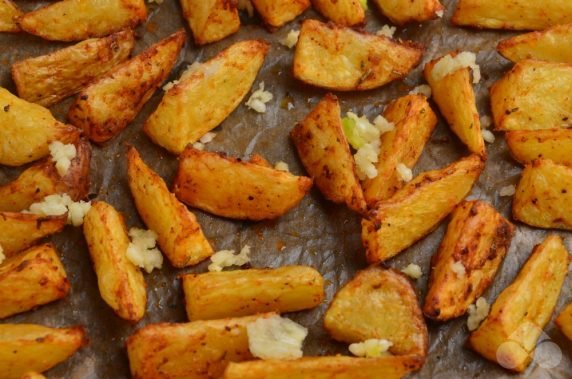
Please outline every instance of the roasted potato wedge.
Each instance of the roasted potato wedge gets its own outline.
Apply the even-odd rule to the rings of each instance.
[[[238,31],[240,27],[240,21],[236,2],[225,0],[180,0],[184,16],[193,34],[194,40],[197,45],[202,45],[218,41]]]
[[[572,303],[570,303],[560,313],[555,321],[556,326],[557,326],[568,339],[572,340]]]
[[[472,84],[470,68],[464,68],[457,70],[441,79],[437,79],[433,74],[433,69],[442,57],[425,64],[424,75],[432,90],[433,98],[452,130],[469,149],[473,153],[483,156],[487,156],[483,138],[481,131],[480,119],[476,104],[475,95]],[[453,53],[448,55],[454,56],[457,54]]]
[[[205,237],[195,215],[169,191],[163,179],[148,167],[142,160],[135,148],[130,147],[128,151],[128,181],[139,214],[149,229],[157,233],[158,237],[158,244],[173,266],[179,268],[194,265],[209,257],[213,254],[213,249]]]
[[[83,327],[53,328],[30,324],[0,324],[0,365],[3,379],[20,379],[22,375],[31,371],[42,372],[53,367],[67,359],[83,346],[87,344],[87,337]]]
[[[93,203],[84,220],[83,230],[90,254],[98,280],[98,285],[102,298],[115,312],[119,317],[132,322],[137,322],[144,316],[146,305],[146,288],[144,279],[140,269],[128,260],[126,254],[130,242],[123,216],[107,203],[99,201]]]
[[[341,112],[337,97],[328,93],[316,106],[305,119],[298,123],[290,133],[298,152],[298,155],[307,171],[326,198],[336,203],[344,203],[350,208],[359,213],[365,212],[366,205],[362,189],[356,173],[355,162],[342,128]]]
[[[544,130],[532,130],[512,131],[505,134],[506,139],[510,152],[514,159],[523,164],[528,164],[535,160],[542,158],[552,160],[554,163],[572,166],[572,129],[546,129]]]
[[[15,20],[24,13],[10,0],[0,0],[0,32],[17,32],[21,30]]]
[[[377,202],[389,198],[405,184],[397,172],[397,165],[401,163],[410,168],[414,167],[419,158],[426,143],[430,137],[437,123],[437,118],[430,106],[426,97],[421,95],[408,95],[397,99],[389,104],[385,109],[383,116],[387,120],[395,124],[395,130],[381,135],[381,152],[377,164],[378,175],[372,179],[367,179],[362,183],[365,199],[369,207],[373,207]]]
[[[61,123],[54,118],[49,110],[39,105],[27,102],[15,96],[5,89],[0,87],[0,141],[5,141],[0,146],[0,164],[11,166],[19,166],[47,156],[49,152],[49,144],[54,141],[59,141],[63,143],[76,143],[81,132],[75,127]]]
[[[216,215],[235,219],[256,220],[273,219],[281,216],[296,206],[310,189],[312,185],[312,179],[300,176],[233,158],[227,157],[222,154],[197,150],[189,146],[180,157],[179,166],[174,185],[174,193],[182,201],[190,206],[195,207]]]
[[[236,362],[253,359],[249,349],[246,325],[260,318],[268,318],[274,313],[254,316],[176,324],[152,324],[140,329],[128,338],[126,345],[133,378],[159,378],[182,379],[190,378],[201,379],[220,378],[229,362]]]
[[[438,250],[432,257],[428,288],[423,309],[424,316],[439,321],[446,321],[465,314],[471,304],[475,303],[492,282],[509,248],[514,231],[514,226],[485,201],[465,201],[457,207],[453,214],[445,235]]]
[[[336,24],[343,26],[351,26],[360,25],[365,22],[365,12],[360,0],[312,0],[313,7],[326,18]]]
[[[78,92],[88,84],[128,58],[134,46],[134,34],[132,30],[125,30],[104,38],[90,39],[46,55],[27,59],[14,63],[11,70],[13,79],[17,89],[18,96],[24,100],[48,107]]]
[[[85,134],[93,141],[99,143],[107,141],[122,131],[137,115],[156,90],[167,78],[176,61],[185,41],[185,32],[180,30],[150,47],[137,56],[115,68],[80,92],[78,97],[68,112],[68,119],[74,125],[83,129]]]
[[[490,313],[477,330],[473,331],[468,340],[469,347],[484,357],[512,371],[523,372],[532,360],[537,340],[541,335],[544,327],[550,320],[567,273],[570,260],[570,256],[559,236],[550,234],[542,244],[537,245],[516,278],[498,297],[492,306]]]
[[[265,41],[251,40],[236,43],[206,62],[189,67],[172,87],[167,90],[161,102],[145,123],[144,131],[154,142],[175,154],[180,154],[186,146],[199,140],[203,135],[217,126],[238,106],[250,89],[269,49],[269,45]]]
[[[0,212],[0,246],[2,246],[5,255],[9,257],[31,246],[36,242],[45,237],[63,230],[67,221],[67,214],[60,216],[41,216],[34,214],[30,214],[10,212]]]
[[[0,267],[0,305],[0,319],[8,317],[60,299],[66,296],[70,289],[65,270],[54,247],[50,244],[45,244],[30,249],[6,260]]]
[[[323,300],[325,295],[324,290],[324,280],[320,273],[311,267],[303,266],[286,266],[275,269],[255,269],[220,272],[212,272],[201,274],[188,274],[182,276],[182,285],[185,295],[186,309],[189,320],[201,320],[218,319],[228,317],[237,317],[273,311],[279,313],[292,312],[317,307]]]
[[[303,22],[295,52],[293,66],[293,73],[296,78],[308,84],[323,88],[341,91],[364,90],[380,87],[394,80],[404,78],[419,62],[422,55],[422,48],[411,42],[398,42],[386,37],[357,32],[352,29],[325,24],[319,21],[310,19]]]
[[[230,363],[224,373],[223,379],[260,379],[264,378],[281,379],[369,379],[373,378],[394,379],[400,379],[408,373],[422,367],[423,359],[416,356],[392,356],[388,355],[376,358],[358,358],[343,356],[332,356],[310,357],[294,360],[261,360],[238,363]]]
[[[26,374],[22,375],[21,379],[46,379],[45,376],[36,372],[27,372]]]
[[[548,0],[544,1],[522,0],[459,0],[452,21],[456,25],[480,28],[497,29],[522,30],[541,30],[558,24],[562,24],[572,22],[572,3],[567,0]]]
[[[444,11],[443,5],[437,0],[374,0],[373,2],[386,17],[390,19],[393,24],[402,25],[412,22],[422,22],[438,18],[438,12]]]
[[[396,255],[426,235],[438,225],[469,193],[484,167],[484,163],[478,155],[472,155],[451,164],[442,169],[425,172],[417,177],[396,193],[390,199],[379,202],[370,212],[370,217],[362,220],[362,241],[366,249],[366,256],[369,263],[374,264],[388,259]]]
[[[277,28],[294,19],[310,7],[310,0],[250,0],[253,6],[267,25],[272,28]]]
[[[393,343],[389,350],[393,355],[417,355],[425,359],[428,349],[428,333],[414,288],[406,276],[394,270],[372,266],[360,272],[349,282],[337,292],[324,317],[324,327],[335,340],[350,343],[360,342],[369,339],[386,339]]]
[[[531,60],[525,60],[516,64],[512,69],[493,85],[490,91],[493,117],[495,122],[496,130],[533,130],[572,127],[572,98],[569,94],[569,88],[572,88],[572,64],[546,62]]]
[[[79,41],[95,37],[102,37],[124,29],[133,28],[147,19],[147,10],[143,0],[63,0],[25,14],[17,19],[18,24],[22,30],[48,40],[61,41]]]
[[[517,186],[512,206],[513,217],[517,220],[532,226],[543,228],[552,228],[572,230],[572,167],[556,164],[549,160],[541,159],[525,165],[520,181]]]

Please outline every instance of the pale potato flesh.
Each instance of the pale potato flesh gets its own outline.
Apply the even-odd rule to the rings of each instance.
[[[555,321],[555,323],[557,326],[568,339],[572,341],[572,303],[570,303],[562,310]]]
[[[215,42],[224,38],[238,31],[240,25],[240,21],[236,4],[232,1],[226,0],[180,0],[184,16],[192,31],[195,42],[199,45]]]
[[[67,221],[67,214],[60,216],[42,216],[33,214],[10,212],[0,212],[0,245],[5,256],[9,257],[31,246],[36,242],[52,234],[57,233],[63,230]]]
[[[16,18],[24,14],[11,0],[0,0],[0,32],[16,32],[21,31],[16,21]]]
[[[438,17],[437,12],[444,11],[443,5],[437,0],[373,0],[374,4],[378,7],[383,14],[391,20],[393,24],[401,25],[412,22],[422,22],[434,19]]]
[[[548,159],[558,164],[572,166],[572,129],[545,129],[543,130],[533,130],[511,131],[506,133],[505,137],[512,157],[522,164],[527,164],[537,159]]]
[[[365,12],[361,3],[360,0],[312,0],[313,7],[326,18],[336,24],[343,26],[351,26],[363,24],[365,20]]]
[[[263,20],[268,26],[276,28],[281,26],[290,21],[291,21],[310,7],[310,0],[251,0],[253,6],[260,15]]]

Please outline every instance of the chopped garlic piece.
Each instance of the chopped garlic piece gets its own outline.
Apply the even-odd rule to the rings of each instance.
[[[289,168],[288,164],[282,161],[280,161],[276,163],[274,168],[279,171],[288,172],[289,172]]]
[[[509,186],[505,186],[500,189],[499,194],[502,197],[509,197],[514,195],[516,191],[516,189],[514,185],[507,185]]]
[[[282,45],[287,47],[291,49],[292,48],[297,44],[300,33],[300,31],[298,30],[290,30],[286,37],[282,39],[279,41]]]
[[[422,276],[422,272],[421,267],[415,264],[409,264],[408,266],[401,270],[401,272],[414,279],[418,279]]]
[[[496,139],[494,134],[491,131],[484,129],[480,131],[482,132],[481,133],[484,141],[488,143],[494,143]]]
[[[4,251],[1,245],[0,246],[0,264],[2,264],[6,258],[5,254],[4,256]]]
[[[199,141],[203,144],[207,144],[211,142],[216,136],[216,133],[212,132],[207,132],[206,134],[201,137]]]
[[[247,332],[250,352],[256,357],[263,359],[279,359],[288,360],[300,358],[303,356],[302,348],[303,342],[309,332],[306,328],[289,319],[277,315],[266,318],[261,318],[247,325]]]
[[[461,278],[465,276],[466,274],[466,269],[462,262],[458,261],[455,261],[451,266],[452,271],[456,274],[457,277]]]
[[[155,3],[159,5],[163,3],[165,1],[163,0],[148,0],[149,3],[152,4],[150,3]]]
[[[197,150],[204,150],[205,146],[203,143],[199,142],[194,142],[192,146]]]
[[[154,231],[150,230],[145,230],[137,228],[131,228],[129,231],[129,236],[131,241],[127,249],[126,255],[129,261],[133,263],[134,265],[144,269],[147,273],[151,273],[155,268],[160,269],[163,263],[163,257],[160,251],[156,248],[158,235]]]
[[[492,118],[486,115],[481,117],[480,118],[480,123],[482,128],[487,129],[492,125]]]
[[[360,357],[372,358],[377,357],[383,356],[388,354],[388,350],[393,344],[392,342],[384,339],[369,339],[365,341],[358,343],[354,343],[349,346],[349,351],[354,355]]]
[[[470,332],[478,328],[481,323],[488,315],[490,311],[490,306],[484,297],[480,297],[475,304],[470,305],[468,309],[469,316],[467,320],[467,325]]]
[[[436,17],[442,18],[444,15],[444,10],[440,10],[435,13],[438,16]]]
[[[293,103],[289,102],[287,105],[287,110],[290,110],[294,108],[295,107]]]
[[[208,271],[222,271],[225,267],[236,266],[241,266],[246,264],[250,262],[250,247],[246,244],[242,249],[239,254],[235,255],[235,250],[225,250],[219,251],[212,255],[211,258],[212,263],[208,267]]]
[[[426,96],[428,98],[430,98],[432,94],[432,91],[430,86],[426,84],[421,85],[415,87],[408,93],[413,95],[415,94],[418,94]]]
[[[60,216],[67,213],[68,217],[67,223],[74,226],[81,226],[83,223],[83,219],[91,207],[91,203],[82,201],[75,202],[66,194],[54,194],[45,197],[42,201],[31,205],[28,212],[31,213],[46,216]]]
[[[58,173],[61,177],[65,176],[71,165],[71,161],[75,158],[77,154],[77,150],[74,144],[64,144],[58,141],[53,141],[55,142],[50,143],[49,148],[52,160],[55,162],[55,166]]]
[[[395,31],[396,33],[396,28],[395,26],[383,25],[381,29],[375,33],[379,36],[384,36],[388,38],[393,38]]]
[[[238,0],[238,2],[237,6],[238,10],[245,10],[250,18],[251,17],[254,15],[254,10],[251,0]]]
[[[460,69],[467,68],[471,68],[473,72],[473,83],[479,83],[481,79],[480,67],[476,63],[476,55],[471,52],[462,52],[453,57],[450,55],[446,55],[439,60],[434,66],[432,72],[432,76],[434,80],[441,80],[448,75],[451,74]]]
[[[263,113],[266,112],[266,104],[273,99],[273,94],[267,91],[265,91],[265,87],[264,82],[260,82],[258,90],[254,91],[248,100],[245,104],[248,107],[259,113]]]
[[[168,91],[179,83],[179,80],[174,80],[170,82],[169,82],[162,87],[162,89],[166,92]]]
[[[402,163],[398,163],[396,167],[396,170],[401,180],[405,182],[410,182],[413,178],[413,174],[411,169],[406,166]]]

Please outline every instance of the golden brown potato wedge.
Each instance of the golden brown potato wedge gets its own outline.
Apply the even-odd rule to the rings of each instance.
[[[51,142],[58,141],[65,143],[76,143],[81,132],[75,127],[61,123],[54,118],[49,110],[39,105],[27,102],[15,96],[5,89],[0,87],[0,141],[6,141],[0,145],[0,164],[11,166],[19,166],[47,156],[50,152],[48,147]]]
[[[552,228],[572,230],[572,168],[556,164],[550,160],[540,159],[526,165],[516,190],[512,206],[513,217],[517,220],[532,226],[543,228]]]
[[[423,358],[415,356],[392,356],[388,355],[376,358],[358,358],[343,356],[332,356],[310,357],[294,360],[261,360],[238,363],[230,363],[224,373],[223,379],[260,379],[264,378],[281,379],[369,379],[373,378],[394,379],[400,379],[412,371],[419,369],[423,363]]]
[[[15,20],[24,13],[10,0],[0,0],[0,32],[17,32],[21,30]]]
[[[349,282],[337,292],[324,317],[324,327],[335,340],[350,343],[360,342],[369,339],[386,339],[394,344],[388,350],[395,355],[417,355],[425,359],[428,349],[428,333],[414,288],[406,276],[394,270],[372,266],[360,272]]]
[[[0,305],[0,319],[8,317],[12,315],[30,310],[38,306],[52,302],[65,297],[71,289],[63,266],[54,247],[50,244],[45,244],[30,249],[6,260],[0,267]]]
[[[25,14],[16,20],[22,30],[48,40],[63,41],[79,41],[95,37],[102,37],[127,28],[133,28],[147,19],[147,10],[143,0],[64,0],[46,6]]]
[[[473,331],[468,340],[468,346],[484,357],[512,371],[523,372],[532,360],[536,343],[542,332],[544,327],[550,320],[553,312],[570,263],[570,256],[559,236],[550,234],[542,244],[537,245],[514,281],[505,289],[500,294],[492,306],[490,313],[477,330]]]
[[[184,16],[192,31],[195,43],[201,45],[218,41],[238,31],[240,27],[240,21],[236,2],[225,0],[180,0]]]
[[[104,38],[90,39],[46,55],[27,59],[14,63],[11,70],[13,79],[17,88],[18,96],[24,100],[48,107],[78,92],[88,84],[128,58],[134,46],[134,34],[132,30],[125,30]]]
[[[478,201],[464,201],[457,208],[453,214],[445,235],[438,250],[432,258],[428,288],[423,309],[424,316],[439,321],[446,321],[466,313],[470,305],[476,302],[492,282],[509,248],[514,231],[514,226],[486,202]]]
[[[30,214],[10,212],[0,212],[0,246],[2,246],[5,255],[9,257],[31,246],[36,242],[45,237],[63,230],[67,221],[67,214],[60,216],[42,216],[34,214]]]
[[[441,79],[434,78],[433,69],[442,57],[425,64],[424,75],[431,88],[433,98],[445,118],[453,131],[472,153],[478,154],[484,157],[486,153],[483,137],[481,131],[480,119],[476,104],[475,95],[472,84],[470,68],[464,68],[457,70]],[[453,57],[457,54],[453,53],[449,56]]]
[[[572,340],[572,303],[570,303],[560,313],[555,321],[555,323],[557,326],[568,339]]]
[[[312,0],[313,7],[326,18],[336,24],[343,26],[353,26],[363,24],[365,20],[365,12],[360,0]]]
[[[541,30],[558,24],[562,24],[572,22],[572,3],[568,0],[548,0],[544,1],[526,0],[460,0],[453,16],[452,21],[456,25],[476,27],[477,28],[523,30]]]
[[[298,152],[298,155],[307,171],[326,198],[336,203],[345,203],[350,208],[359,213],[364,212],[366,207],[363,192],[356,171],[355,162],[342,128],[341,112],[337,97],[328,93],[316,106],[305,119],[298,123],[290,133]]]
[[[195,215],[169,191],[163,179],[148,167],[142,160],[135,148],[131,147],[128,150],[128,182],[139,214],[149,229],[157,233],[158,237],[158,244],[173,266],[179,268],[194,265],[209,257],[213,254],[213,249],[205,237]]]
[[[155,143],[176,154],[180,154],[186,146],[199,140],[204,134],[218,126],[240,103],[250,89],[269,49],[269,45],[265,41],[251,40],[236,43],[205,63],[190,66],[166,93],[158,107],[145,123],[144,131]]]
[[[512,156],[519,162],[523,164],[528,164],[535,160],[542,158],[552,160],[554,163],[572,166],[572,129],[546,129],[544,130],[527,130],[507,132],[505,135],[508,146]]]
[[[227,157],[222,154],[197,150],[189,146],[180,157],[179,166],[174,185],[174,193],[180,200],[189,205],[220,216],[236,219],[256,220],[273,219],[281,216],[297,205],[311,188],[313,181],[309,178],[295,175],[238,159]]]
[[[220,272],[212,272],[201,274],[188,274],[182,276],[182,286],[185,294],[186,308],[189,320],[199,320],[218,319],[228,317],[237,317],[273,311],[279,313],[292,312],[316,307],[324,300],[324,280],[320,273],[311,267],[303,266],[285,266],[275,269],[255,269]]]
[[[176,61],[185,41],[185,32],[180,30],[150,47],[137,56],[115,68],[80,92],[76,100],[69,110],[68,119],[74,125],[83,129],[85,134],[94,142],[101,143],[110,139],[122,131],[137,115],[156,90],[167,78]]]
[[[260,15],[264,22],[264,23],[273,28],[277,28],[294,19],[299,15],[303,13],[306,9],[310,7],[310,0],[251,0],[253,6]]]
[[[383,114],[384,118],[395,125],[395,130],[381,134],[381,152],[376,166],[378,174],[374,179],[367,179],[362,183],[366,202],[372,208],[377,202],[389,198],[405,184],[397,172],[397,165],[401,163],[409,168],[413,168],[418,160],[426,143],[430,137],[437,123],[437,118],[430,106],[426,97],[421,95],[408,95],[397,99],[388,105]]]
[[[569,94],[569,88],[572,88],[572,64],[546,62],[531,60],[525,60],[516,64],[512,69],[493,85],[490,92],[492,107],[492,112],[497,130],[533,130],[572,127],[572,98]]]
[[[27,372],[26,374],[22,375],[21,379],[46,379],[45,376],[36,372]]]
[[[253,359],[249,349],[246,325],[260,318],[265,318],[275,315],[271,313],[254,316],[176,324],[152,324],[140,329],[128,338],[126,345],[133,378],[159,378],[182,379],[190,378],[201,379],[220,378],[229,362],[236,362]]]
[[[555,62],[572,63],[572,49],[569,48],[572,44],[572,23],[569,24],[559,25],[540,31],[532,32],[520,35],[501,41],[497,46],[497,51],[506,58],[516,63],[522,60],[528,59],[532,59]]]
[[[422,48],[411,42],[398,42],[386,37],[357,32],[350,28],[346,28],[325,24],[316,20],[304,20],[294,55],[293,69],[294,77],[308,84],[323,88],[342,91],[365,90],[380,87],[394,80],[405,77],[420,61],[422,54]]]
[[[422,22],[438,18],[438,12],[444,11],[443,5],[437,0],[374,0],[373,2],[386,17],[390,19],[393,24],[401,25],[412,22]]]
[[[105,302],[115,311],[118,316],[128,321],[137,322],[144,316],[146,305],[146,288],[143,276],[139,268],[129,261],[126,254],[130,242],[123,216],[107,203],[99,201],[94,203],[84,219],[83,230],[97,277],[100,293]]]
[[[88,342],[84,327],[52,328],[30,324],[0,324],[0,365],[3,379],[20,379],[22,375],[30,371],[43,372],[53,367],[67,359]]]
[[[438,225],[469,193],[484,167],[484,163],[478,155],[472,155],[455,162],[442,169],[425,172],[417,177],[396,193],[390,199],[379,202],[370,213],[370,218],[362,220],[362,241],[366,249],[366,256],[369,263],[374,264],[388,259],[396,255],[426,235]]]

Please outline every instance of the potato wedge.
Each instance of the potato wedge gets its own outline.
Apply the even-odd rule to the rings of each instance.
[[[568,24],[558,25],[545,30],[532,32],[520,35],[501,41],[497,46],[497,51],[506,58],[516,63],[526,59],[533,59],[553,62],[572,63],[572,49],[569,48],[572,43],[572,23]]]
[[[0,305],[0,319],[8,317],[60,299],[66,296],[70,289],[65,270],[54,247],[50,244],[45,244],[30,249],[6,260],[0,267]]]
[[[21,379],[46,379],[45,376],[36,372],[28,372],[23,375],[22,375]]]
[[[230,363],[224,373],[223,379],[260,379],[264,378],[281,379],[369,379],[373,378],[394,379],[400,379],[410,372],[419,369],[424,361],[418,356],[392,356],[388,355],[376,358],[358,358],[343,356],[332,356],[310,357],[289,361],[285,360],[261,360],[238,363]]]
[[[55,167],[54,161],[49,157],[31,166],[25,170],[13,181],[0,186],[0,212],[19,212],[28,209],[32,203],[39,202],[49,195],[60,193],[67,193],[75,202],[87,197],[90,185],[91,146],[86,140],[80,139],[75,143],[76,149],[76,157],[71,161],[71,165],[64,177],[60,176]]]
[[[323,88],[341,91],[366,90],[380,87],[394,80],[404,78],[419,62],[422,55],[422,47],[412,42],[397,42],[386,37],[357,32],[352,29],[325,24],[316,20],[309,19],[303,22],[294,57],[293,72],[296,78],[308,84]]]
[[[568,339],[572,340],[572,303],[570,303],[560,313],[555,321],[556,326],[557,326]]]
[[[225,0],[180,0],[181,6],[183,10],[183,14],[193,34],[194,40],[197,45],[202,45],[218,41],[238,31],[240,27],[240,21],[236,2]]]
[[[313,7],[326,18],[336,24],[343,26],[351,26],[360,25],[365,22],[365,12],[360,0],[312,0]]]
[[[437,118],[430,106],[426,97],[421,95],[408,95],[397,99],[389,104],[385,109],[383,116],[387,120],[395,124],[395,130],[381,135],[381,152],[376,166],[378,174],[374,179],[367,179],[362,183],[366,202],[372,208],[378,201],[388,199],[397,191],[402,188],[405,184],[399,175],[396,168],[399,162],[410,168],[414,167],[418,160],[426,143],[430,137],[437,123]]]
[[[298,155],[307,171],[325,197],[336,203],[343,203],[356,212],[361,213],[365,211],[366,205],[362,189],[357,175],[355,162],[342,128],[341,113],[337,97],[328,93],[316,106],[305,119],[298,123],[289,134],[298,150]]]
[[[57,233],[63,230],[67,221],[67,214],[60,216],[41,216],[34,214],[29,214],[10,212],[0,212],[0,245],[3,249],[6,256],[9,257],[31,246],[36,242],[47,236]]]
[[[260,15],[264,22],[264,23],[273,28],[277,28],[291,21],[301,14],[310,7],[310,0],[251,0],[252,5]]]
[[[528,164],[535,160],[542,158],[552,160],[554,163],[572,166],[572,129],[547,129],[543,130],[524,130],[507,132],[505,136],[510,152],[514,159],[523,164]]]
[[[360,272],[337,292],[324,317],[324,329],[336,340],[348,343],[360,342],[369,339],[386,339],[393,343],[389,350],[393,355],[417,355],[423,359],[427,356],[428,348],[428,333],[414,288],[406,276],[394,270],[372,266]]]
[[[432,257],[428,288],[423,308],[423,312],[426,317],[440,321],[446,321],[461,316],[467,312],[469,305],[473,304],[484,292],[492,282],[509,248],[514,231],[514,226],[485,201],[464,201],[454,211],[446,233],[437,252]]]
[[[443,11],[445,9],[439,0],[374,0],[373,2],[386,17],[390,19],[393,24],[402,25],[412,22],[422,22],[438,18],[438,12]]]
[[[0,87],[0,141],[4,141],[0,146],[0,164],[11,166],[19,166],[47,156],[49,152],[48,145],[55,140],[64,143],[74,143],[79,139],[80,130],[73,126],[64,124],[56,120],[52,115],[49,110],[39,105],[27,102],[18,98],[5,89]]]
[[[468,340],[468,346],[481,355],[507,369],[518,372],[523,372],[532,360],[536,343],[546,325],[550,320],[567,273],[570,260],[570,256],[559,236],[553,234],[547,237],[542,244],[537,245],[514,281],[505,289],[500,294],[492,306],[490,313],[477,330],[472,332]]]
[[[126,252],[130,242],[122,215],[107,203],[99,201],[93,203],[84,220],[83,230],[90,254],[98,280],[98,285],[102,298],[115,312],[119,317],[132,322],[137,322],[144,316],[146,305],[146,286],[141,270],[127,259]]]
[[[134,34],[132,30],[125,30],[104,38],[90,39],[46,55],[27,59],[14,63],[11,70],[13,79],[17,89],[18,96],[24,100],[48,107],[78,92],[88,84],[128,58],[134,46]]]
[[[228,317],[237,317],[273,311],[279,313],[293,312],[316,307],[323,301],[325,295],[324,290],[324,280],[320,273],[314,269],[306,266],[284,266],[276,269],[255,269],[220,272],[210,272],[202,274],[186,274],[181,277],[185,298],[187,315],[190,321],[201,320],[218,319]]]
[[[472,84],[470,68],[462,68],[450,74],[439,80],[434,77],[433,73],[433,69],[442,57],[425,64],[424,75],[431,88],[433,98],[452,130],[469,149],[473,153],[486,157],[486,151],[483,138],[481,131],[480,119],[476,104],[475,95]],[[449,56],[453,57],[457,54],[453,53]]]
[[[512,206],[513,217],[517,220],[532,226],[543,228],[554,228],[568,230],[572,230],[572,168],[556,164],[549,160],[541,159],[525,165],[520,181],[517,186]]]
[[[79,41],[95,37],[102,37],[124,29],[131,29],[147,19],[147,10],[143,0],[63,0],[25,14],[17,19],[18,24],[22,30],[48,40],[61,41]]]
[[[21,30],[15,20],[24,13],[10,0],[0,0],[0,32],[17,32]]]
[[[496,130],[533,130],[559,128],[567,128],[572,126],[572,98],[569,94],[569,88],[572,88],[572,64],[546,62],[531,60],[525,60],[516,64],[512,69],[493,85],[490,92],[493,118],[495,122]]]
[[[128,338],[126,345],[133,378],[208,379],[221,377],[229,362],[236,362],[253,359],[249,349],[246,325],[260,318],[265,318],[275,315],[271,313],[253,316],[177,324],[152,324],[140,329]]]
[[[391,258],[410,246],[433,230],[469,193],[484,167],[484,163],[478,155],[472,155],[455,162],[442,169],[425,172],[414,179],[389,199],[380,202],[371,210],[369,219],[362,219],[362,241],[366,249],[366,258],[370,264],[378,263]]]
[[[2,379],[20,379],[22,375],[30,371],[43,372],[53,367],[67,359],[88,342],[84,327],[52,328],[30,324],[0,324],[0,366],[3,370]]]
[[[459,0],[454,14],[452,20],[453,24],[464,26],[469,26],[479,28],[498,29],[521,30],[541,30],[558,24],[562,24],[572,22],[572,3],[567,0],[548,0],[544,1],[524,0]]]
[[[158,244],[173,266],[179,268],[194,265],[211,256],[214,251],[202,231],[201,227],[193,213],[170,192],[162,178],[149,168],[142,160],[135,148],[130,147],[127,154],[128,162],[128,181],[139,214],[149,229],[155,231],[158,235]]]
[[[218,126],[241,102],[250,89],[269,49],[269,45],[265,41],[251,40],[236,43],[206,62],[189,67],[182,75],[175,85],[166,91],[161,102],[145,123],[144,131],[154,142],[175,154],[180,154],[186,146],[199,140],[204,134]]]
[[[115,68],[80,92],[76,100],[69,110],[68,119],[74,125],[80,127],[91,140],[97,143],[105,142],[121,132],[137,115],[148,100],[167,78],[177,60],[186,38],[184,30],[180,30],[150,47],[137,56]]]
[[[180,158],[178,171],[174,183],[174,193],[184,203],[216,215],[235,219],[256,220],[273,219],[281,216],[296,206],[310,189],[312,185],[312,179],[300,176],[233,158],[227,157],[222,154],[197,150],[189,146],[183,153]]]

